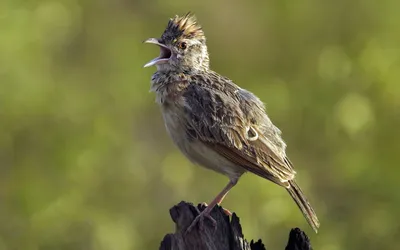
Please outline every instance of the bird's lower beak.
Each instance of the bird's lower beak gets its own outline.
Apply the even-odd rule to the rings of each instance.
[[[146,40],[145,39],[144,43],[148,43],[158,45],[160,48],[160,55],[143,66],[146,67],[147,67],[160,64],[167,63],[171,56],[171,50],[164,44],[159,42],[159,40],[155,38],[150,38]]]

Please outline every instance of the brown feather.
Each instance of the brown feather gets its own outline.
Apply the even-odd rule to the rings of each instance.
[[[237,149],[238,148],[226,147],[225,145],[212,143],[206,143],[209,147],[213,149],[222,156],[226,157],[229,160],[241,166],[246,169],[246,170],[271,181],[281,186],[288,187],[280,179],[273,175],[263,167],[260,166],[253,158],[246,154],[243,154],[242,151]]]
[[[189,12],[185,15],[181,17],[177,16],[171,19],[170,20],[167,27],[165,32],[164,33],[168,34],[172,34],[172,36],[178,39],[181,37],[187,38],[189,39],[194,38],[201,39],[205,39],[203,30],[202,30],[201,26],[197,23],[196,18],[194,15]]]

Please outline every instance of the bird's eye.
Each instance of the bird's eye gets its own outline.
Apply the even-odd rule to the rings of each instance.
[[[180,42],[182,43],[178,43],[180,44],[178,45],[180,49],[181,49],[185,50],[187,47],[187,43],[185,42]]]

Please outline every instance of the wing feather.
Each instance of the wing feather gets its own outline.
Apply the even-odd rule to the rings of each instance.
[[[284,186],[288,186],[288,181],[293,179],[296,173],[285,153],[285,144],[280,136],[280,131],[271,122],[266,113],[263,105],[260,100],[251,93],[239,88],[227,79],[215,74],[206,79],[202,76],[198,76],[195,80],[195,84],[190,84],[187,89],[184,96],[191,101],[186,103],[186,115],[187,127],[196,133],[196,138],[214,150],[219,154],[249,171],[264,178],[268,179],[279,185]],[[209,86],[216,83],[219,86]]]

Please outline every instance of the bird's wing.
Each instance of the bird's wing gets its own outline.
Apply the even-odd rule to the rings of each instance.
[[[218,86],[212,86],[213,81],[208,81],[207,85],[195,84],[190,84],[184,94],[185,102],[185,114],[188,131],[188,136],[194,137],[207,145],[221,155],[240,166],[253,173],[270,180],[282,186],[288,186],[287,181],[294,178],[295,173],[290,162],[285,153],[285,145],[280,136],[280,132],[271,122],[265,112],[258,98],[249,92],[239,88],[231,82],[227,82],[221,86],[222,79],[213,79],[220,82]]]

